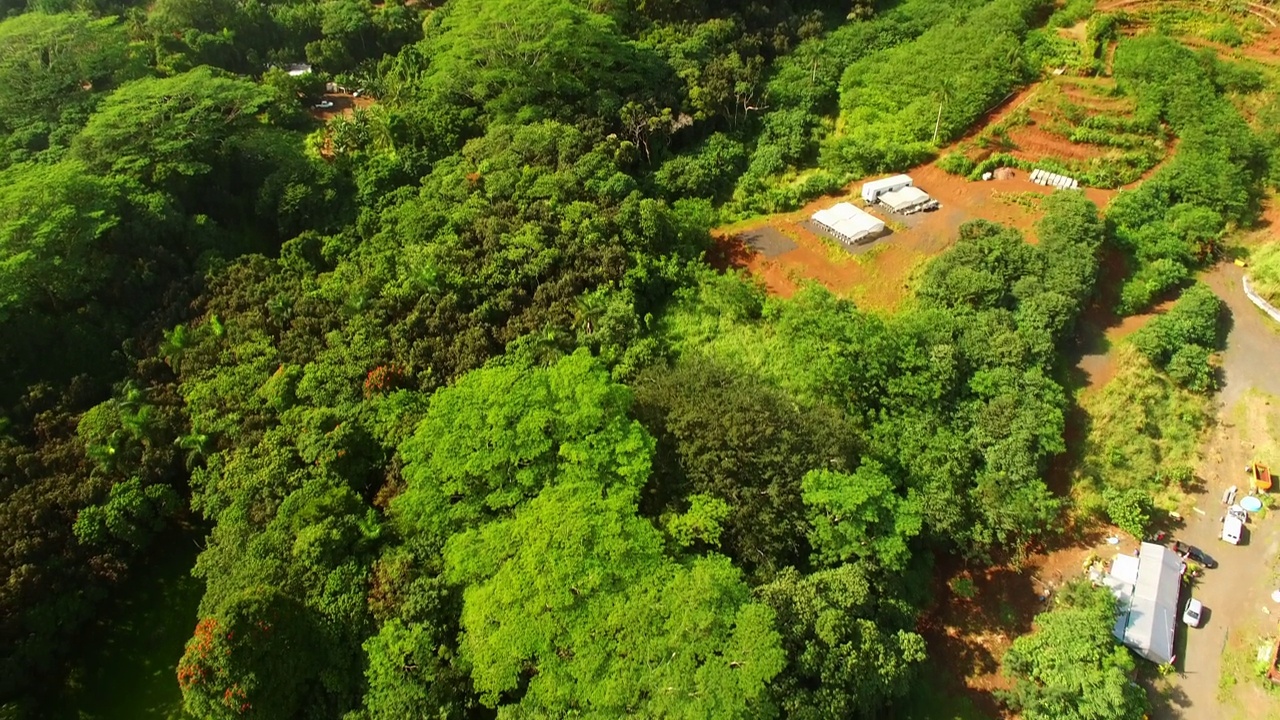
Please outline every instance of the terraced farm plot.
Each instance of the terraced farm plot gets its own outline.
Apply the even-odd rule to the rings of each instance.
[[[959,144],[957,149],[979,165],[980,173],[986,164],[1018,166],[1025,170],[1040,167],[1075,178],[1083,185],[1101,188],[1116,188],[1136,182],[1167,157],[1172,147],[1171,138],[1155,117],[1141,114],[1132,98],[1124,96],[1109,78],[1083,78],[1063,75],[1050,77],[1025,96],[1020,104],[971,138]]]

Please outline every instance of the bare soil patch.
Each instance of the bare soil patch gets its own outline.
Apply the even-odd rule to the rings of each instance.
[[[374,104],[374,99],[366,96],[355,97],[348,93],[325,93],[320,99],[334,104],[329,108],[321,108],[311,107],[309,111],[316,118],[326,122],[335,117],[349,115],[357,109],[366,108]]]
[[[1077,366],[1083,375],[1082,393],[1086,394],[1097,390],[1104,386],[1115,377],[1117,370],[1117,358],[1114,348],[1121,341],[1146,325],[1156,317],[1165,313],[1174,303],[1175,299],[1168,299],[1144,313],[1118,318],[1112,317],[1109,323],[1103,326],[1102,336],[1098,352],[1083,354]]]
[[[1015,156],[1031,162],[1035,162],[1047,158],[1066,160],[1086,161],[1107,155],[1111,150],[1105,147],[1074,142],[1059,134],[1045,130],[1043,124],[1050,119],[1041,113],[1032,113],[1033,124],[1020,126],[1009,131],[1008,136],[1017,147],[1010,152]]]

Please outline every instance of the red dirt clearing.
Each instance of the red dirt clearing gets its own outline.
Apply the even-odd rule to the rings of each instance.
[[[943,665],[959,682],[959,689],[981,710],[993,718],[1009,716],[1000,707],[994,692],[1012,688],[1009,679],[1000,671],[1000,663],[1015,637],[1031,632],[1034,615],[1051,607],[1051,596],[1066,583],[1084,574],[1085,562],[1092,554],[1107,561],[1117,553],[1132,552],[1138,543],[1111,528],[1102,526],[1084,537],[1073,538],[1062,546],[1033,554],[1019,568],[1007,564],[990,568],[967,568],[954,560],[946,561],[938,568],[934,607],[921,619],[918,629],[925,638],[930,657],[946,659]],[[964,598],[953,589],[967,580],[975,590],[971,598]],[[1104,537],[1116,534],[1123,539],[1120,545],[1107,545]]]
[[[326,122],[334,117],[350,115],[357,109],[364,109],[374,104],[374,99],[368,96],[354,97],[347,93],[325,93],[321,99],[333,103],[333,107],[324,109],[310,107],[310,113],[316,118]]]
[[[1031,183],[1026,172],[1016,171],[1011,179],[975,183],[946,173],[931,163],[908,171],[917,185],[939,201],[942,207],[937,211],[904,217],[888,215],[877,208],[870,212],[889,222],[894,232],[853,253],[837,242],[819,237],[802,224],[817,210],[851,198],[847,196],[823,198],[798,211],[724,228],[713,232],[718,244],[713,260],[720,268],[743,268],[764,281],[770,293],[789,298],[806,279],[817,282],[838,294],[850,297],[862,307],[889,310],[896,308],[910,292],[916,272],[929,258],[934,257],[954,243],[959,226],[968,220],[980,218],[1022,229],[1034,242],[1032,227],[1039,214],[1034,210],[999,198],[1026,193],[1049,195],[1052,189]],[[767,259],[747,247],[741,233],[767,224],[796,242],[797,248]],[[1115,192],[1086,188],[1086,194],[1102,207]],[[859,181],[848,188],[850,196],[862,186]]]

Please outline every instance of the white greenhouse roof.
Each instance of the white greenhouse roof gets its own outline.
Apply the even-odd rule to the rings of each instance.
[[[885,193],[879,195],[879,201],[887,206],[893,211],[898,212],[911,209],[930,202],[932,198],[922,190],[913,186],[908,186]]]
[[[841,238],[850,241],[855,241],[880,232],[886,227],[884,222],[849,203],[840,203],[830,208],[820,210],[813,215],[814,221],[827,228]]]

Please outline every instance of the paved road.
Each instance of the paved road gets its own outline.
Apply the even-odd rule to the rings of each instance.
[[[1249,535],[1239,547],[1220,541],[1220,519],[1225,511],[1220,501],[1227,485],[1246,487],[1247,477],[1242,470],[1252,458],[1233,431],[1228,412],[1250,388],[1280,396],[1280,335],[1273,322],[1247,300],[1240,285],[1241,269],[1232,265],[1220,265],[1203,278],[1229,306],[1232,322],[1222,357],[1225,383],[1218,397],[1222,417],[1212,440],[1213,452],[1200,469],[1207,486],[1197,503],[1201,513],[1192,513],[1179,537],[1204,549],[1221,563],[1217,569],[1208,572],[1192,593],[1208,608],[1204,625],[1198,629],[1178,628],[1186,637],[1179,666],[1182,670],[1169,705],[1159,708],[1154,717],[1172,720],[1216,720],[1232,716],[1217,700],[1223,650],[1232,628],[1251,625],[1269,602],[1268,564],[1280,551],[1280,522],[1274,512],[1268,519],[1250,524]]]

